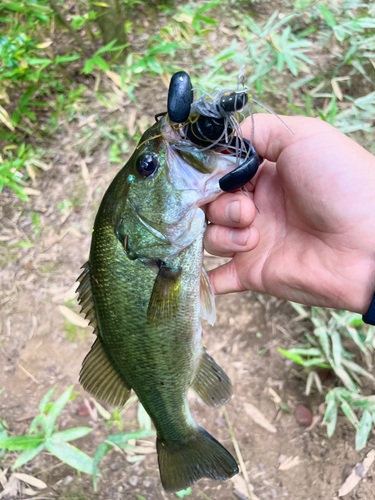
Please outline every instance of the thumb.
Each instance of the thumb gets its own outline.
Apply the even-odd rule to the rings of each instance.
[[[298,116],[278,116],[288,126],[290,130],[275,116],[271,114],[262,113],[254,114],[254,147],[260,156],[272,162],[276,162],[283,151],[290,146],[295,143],[319,134],[331,132],[340,133],[335,128],[323,121],[313,118]],[[244,138],[250,140],[252,136],[252,121],[249,116],[242,125],[242,131]]]

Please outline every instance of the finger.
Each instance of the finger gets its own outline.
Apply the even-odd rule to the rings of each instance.
[[[208,205],[206,213],[207,219],[214,224],[232,227],[247,227],[253,222],[256,215],[256,211],[254,203],[251,199],[240,192],[235,193],[230,193],[220,196],[219,198]]]
[[[225,294],[227,293],[243,291],[245,290],[240,281],[234,261],[235,260],[231,260],[231,261],[211,271],[208,271],[208,275],[215,295]]]
[[[240,228],[229,228],[219,225],[214,224],[209,225],[204,235],[204,244],[206,251],[214,255],[229,257],[239,252],[246,252],[252,250],[258,245],[259,239],[259,233],[258,229],[254,227]]]
[[[254,147],[260,156],[272,162],[276,162],[283,151],[291,145],[314,135],[335,131],[338,132],[333,127],[326,123],[315,118],[303,117],[281,116],[280,117],[294,134],[290,132],[281,121],[271,114],[261,113],[254,115]],[[249,117],[242,125],[242,133],[245,138],[251,139],[252,134],[251,130],[253,126]]]

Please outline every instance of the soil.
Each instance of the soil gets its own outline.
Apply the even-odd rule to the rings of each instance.
[[[77,312],[78,307],[74,297],[75,281],[88,256],[93,219],[104,191],[121,165],[109,164],[107,146],[95,136],[101,123],[91,115],[63,128],[64,132],[49,147],[51,169],[41,174],[35,187],[39,192],[26,206],[7,190],[2,194],[0,233],[1,324],[0,341],[0,416],[8,423],[10,434],[19,435],[26,433],[43,395],[55,384],[59,396],[71,383],[79,396],[67,405],[57,422],[62,430],[82,425],[92,427],[93,433],[74,443],[91,456],[108,434],[120,431],[114,424],[111,428],[95,410],[88,415],[83,404],[89,397],[77,383],[80,366],[94,339],[90,329],[74,326],[61,314],[59,306],[64,305]],[[375,444],[374,436],[370,437],[367,447],[358,454],[354,447],[354,431],[343,416],[339,417],[336,432],[332,439],[327,439],[325,427],[321,425],[324,396],[314,392],[308,399],[304,394],[306,378],[278,352],[278,347],[289,348],[311,325],[296,318],[296,313],[288,303],[271,297],[248,292],[217,297],[217,320],[214,327],[204,324],[204,341],[209,352],[231,377],[235,393],[226,409],[254,494],[258,499],[327,500],[336,498],[338,490],[354,467]],[[90,476],[78,472],[44,451],[21,470],[44,481],[49,487],[34,498],[66,500],[106,500],[135,499],[158,500],[177,497],[165,493],[160,485],[156,453],[145,453],[145,460],[134,462],[130,456],[113,449],[101,462],[102,478],[95,494]],[[222,482],[203,480],[192,487],[191,500],[248,499],[242,472],[238,479]],[[198,402],[192,394],[190,404],[193,418],[232,452],[236,453],[222,409],[209,409]],[[136,131],[138,125],[147,126],[153,114],[164,108],[165,91],[146,91],[155,98],[155,108],[146,113],[117,94],[121,119]],[[374,496],[373,473],[372,469],[345,498],[349,500],[371,500]],[[298,423],[293,412],[298,404],[310,408],[315,423],[308,429]],[[136,404],[123,415],[123,431],[138,429]],[[249,404],[255,406],[276,430],[258,425],[250,416]],[[212,268],[222,263],[221,259],[206,255],[206,267]],[[16,452],[9,452],[3,462],[8,468],[15,460]],[[291,468],[284,470],[279,466],[289,458],[293,459]],[[35,212],[41,222],[37,228],[31,222]],[[154,446],[154,438],[146,440],[149,448]],[[93,134],[83,135],[87,128]],[[335,384],[331,378],[325,384]],[[276,401],[281,400],[284,411]]]

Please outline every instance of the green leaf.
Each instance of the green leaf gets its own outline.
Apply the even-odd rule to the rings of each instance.
[[[152,57],[147,57],[146,60],[147,64],[150,69],[156,73],[161,74],[163,73],[163,69],[161,65],[157,60],[156,58]]]
[[[73,388],[73,386],[70,386],[53,404],[47,415],[45,427],[46,437],[50,437],[52,434],[56,420],[67,403],[71,399]]]
[[[337,25],[337,23],[331,11],[322,3],[319,6],[319,8],[324,18],[328,25],[332,28]]]
[[[341,406],[342,411],[344,412],[348,419],[357,430],[359,427],[359,422],[354,412],[350,406],[346,401],[342,401]]]
[[[356,436],[356,452],[364,448],[367,442],[369,434],[371,430],[372,422],[372,416],[369,410],[365,410],[363,413],[362,418],[359,424],[359,428],[357,429]]]
[[[342,357],[342,347],[340,334],[336,331],[331,331],[331,336],[330,334],[332,345],[332,351],[333,359],[335,363],[336,367],[341,365]]]
[[[298,70],[294,60],[293,59],[290,54],[286,53],[284,53],[285,62],[286,62],[290,70],[294,76],[298,76]]]
[[[70,62],[80,59],[81,57],[80,55],[76,54],[77,55],[65,56],[56,56],[54,60],[55,64],[59,64],[63,63]]]
[[[179,498],[183,498],[192,494],[192,489],[189,487],[188,489],[177,492],[174,494]]]
[[[300,356],[296,354],[292,354],[288,351],[281,348],[278,348],[278,350],[282,355],[300,365],[303,366],[305,360]]]
[[[375,377],[370,373],[366,370],[357,364],[353,362],[343,358],[342,363],[343,365],[350,370],[363,376],[368,378],[374,382],[375,381]]]
[[[327,403],[327,406],[323,422],[327,424],[327,433],[328,437],[332,436],[335,430],[336,426],[338,410],[338,406],[336,401],[334,400],[327,401],[328,397],[328,395],[326,399]]]
[[[85,74],[89,74],[93,70],[95,66],[95,62],[93,58],[89,58],[91,59],[86,60],[84,67],[82,71]]]
[[[145,497],[142,496],[138,494],[136,494],[136,499],[139,500],[146,500]]]
[[[221,0],[213,0],[213,1],[205,3],[206,4],[196,10],[196,13],[201,14],[211,9],[216,6],[221,4]]]
[[[26,436],[0,437],[0,447],[11,451],[26,450],[34,449],[40,446],[44,441],[44,436],[24,435]]]
[[[93,461],[93,486],[95,493],[97,490],[97,483],[98,469],[98,465],[99,461],[103,458],[106,453],[112,449],[113,449],[113,446],[106,442],[100,444],[95,454]]]
[[[161,53],[165,54],[174,53],[176,49],[180,48],[179,47],[179,45],[176,41],[171,43],[165,43],[159,44],[154,47],[148,52],[147,56],[152,56]]]
[[[92,429],[87,427],[78,427],[76,428],[68,429],[64,431],[54,433],[51,438],[54,442],[57,441],[65,442],[75,440],[83,437],[87,435],[91,432],[92,432]]]
[[[333,368],[336,374],[342,381],[346,388],[355,393],[358,393],[359,391],[357,387],[349,375],[346,371],[342,366],[335,366],[331,367]]]
[[[66,463],[77,470],[91,475],[93,474],[93,459],[77,448],[67,443],[59,442],[59,443],[48,440],[45,445],[48,451],[65,463]]]
[[[40,425],[43,427],[43,431],[45,434],[45,429],[46,415],[42,413],[37,415],[36,415],[32,422],[31,422],[29,430],[30,434],[37,433],[38,433],[38,425]]]
[[[280,52],[278,52],[277,55],[277,71],[281,74],[284,68],[284,64],[285,60],[284,55]]]
[[[95,55],[93,58],[94,63],[101,69],[104,71],[106,71],[110,69],[110,67],[106,61],[100,56],[99,55]]]
[[[48,65],[52,63],[52,61],[51,59],[43,58],[29,58],[31,59],[27,59],[27,63],[32,66],[41,64],[44,65]]]
[[[106,441],[114,444],[122,448],[128,441],[133,439],[137,440],[138,439],[142,439],[153,436],[157,433],[151,430],[139,430],[141,431],[136,431],[120,433],[113,434],[109,436]]]
[[[305,356],[322,356],[322,353],[320,349],[318,348],[292,348],[287,351],[292,354],[297,354]]]
[[[42,451],[44,447],[44,443],[40,444],[37,448],[26,450],[22,453],[18,457],[12,467],[15,469],[24,465],[31,460],[36,456]]]
[[[48,403],[50,399],[54,393],[56,389],[56,386],[54,386],[44,395],[38,407],[38,410],[42,413],[44,412]]]
[[[197,19],[208,24],[216,26],[217,25],[217,21],[214,19],[210,17],[204,16],[200,14],[196,14],[195,17],[195,19]]]

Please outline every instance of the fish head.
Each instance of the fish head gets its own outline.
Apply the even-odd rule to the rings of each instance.
[[[219,196],[222,192],[219,186],[219,178],[236,168],[236,159],[232,156],[223,154],[219,151],[212,149],[203,151],[189,141],[182,139],[178,131],[174,130],[162,119],[144,133],[137,148],[125,167],[126,175],[126,204],[121,208],[120,227],[127,232],[128,253],[131,258],[151,258],[166,259],[170,258],[187,246],[205,229],[205,216],[200,207]]]

